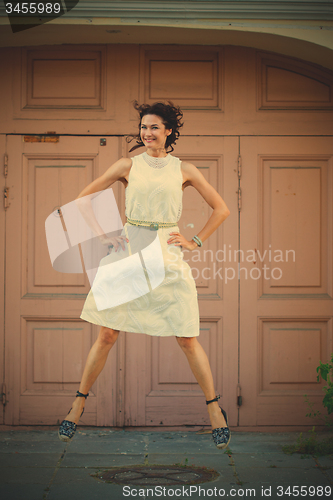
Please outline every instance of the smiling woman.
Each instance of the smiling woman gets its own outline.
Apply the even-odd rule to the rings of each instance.
[[[138,144],[131,148],[130,152],[140,147],[151,144],[151,142],[147,141],[147,138],[152,139],[157,137],[158,132],[155,132],[154,135],[147,135],[152,130],[160,130],[165,127],[166,131],[166,136],[165,145],[163,142],[163,147],[165,147],[166,152],[172,152],[174,149],[172,145],[175,144],[180,135],[179,131],[183,124],[181,121],[183,114],[180,108],[168,100],[168,105],[158,102],[151,105],[145,104],[139,105],[138,101],[134,101],[134,107],[139,113],[140,118],[139,129],[139,133],[135,136],[131,135],[127,137],[127,142],[131,142],[135,137]],[[146,142],[143,141],[145,137]],[[167,150],[171,147],[170,151]],[[161,126],[163,123],[164,127]]]
[[[116,180],[125,179],[127,183],[125,198],[125,213],[127,220],[120,236],[114,237],[105,234],[87,205],[83,214],[98,236],[102,244],[110,248],[108,255],[100,260],[97,273],[79,318],[101,326],[99,337],[90,351],[76,400],[66,419],[61,424],[58,435],[62,441],[69,441],[73,436],[89,390],[103,368],[109,351],[116,341],[120,331],[132,332],[161,337],[174,336],[187,358],[190,366],[205,396],[212,427],[213,440],[218,448],[225,448],[230,440],[227,415],[218,405],[208,358],[197,338],[200,333],[200,327],[197,291],[191,268],[183,258],[183,249],[192,251],[211,235],[230,213],[221,197],[193,164],[184,162],[169,153],[179,136],[179,130],[182,126],[182,111],[171,103],[138,104],[135,100],[134,106],[139,113],[139,133],[135,137],[137,143],[130,151],[144,146],[146,150],[130,159],[124,157],[114,164],[99,178],[94,181],[81,192],[78,198],[87,197],[95,192],[109,188]],[[202,230],[189,241],[180,232],[178,222],[182,213],[182,199],[184,182],[192,185],[213,209],[213,213]]]

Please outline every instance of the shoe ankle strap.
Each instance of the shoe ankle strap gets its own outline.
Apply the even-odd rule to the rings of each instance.
[[[219,398],[220,400],[220,395],[217,395],[214,399],[207,401],[206,402],[207,405],[213,402],[218,401]]]
[[[85,394],[81,393],[82,392],[77,391],[76,397],[84,397],[86,399],[88,397],[89,393]]]

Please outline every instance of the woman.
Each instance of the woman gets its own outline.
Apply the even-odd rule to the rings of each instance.
[[[66,419],[61,424],[58,435],[62,441],[69,441],[74,435],[77,424],[84,410],[84,404],[90,389],[103,368],[110,350],[116,341],[120,330],[163,336],[173,335],[187,357],[191,368],[206,398],[214,443],[221,449],[227,447],[230,437],[226,412],[217,404],[219,396],[215,396],[212,374],[207,356],[197,339],[199,332],[199,316],[196,286],[189,266],[183,259],[182,249],[192,251],[210,236],[227,217],[230,213],[224,201],[193,164],[181,161],[168,153],[179,137],[179,129],[183,126],[181,110],[169,101],[169,104],[157,103],[150,105],[133,104],[140,114],[139,133],[136,137],[137,145],[130,150],[145,146],[145,152],[132,158],[120,158],[101,176],[88,185],[78,196],[78,200],[106,189],[119,179],[126,187],[126,223],[121,236],[107,237],[98,223],[87,216],[103,244],[108,245],[110,253],[106,258],[112,263],[120,257],[134,255],[148,231],[156,231],[164,264],[164,279],[159,285],[141,296],[125,303],[108,308],[97,308],[93,292],[96,278],[88,295],[81,315],[82,319],[101,326],[98,338],[89,352],[77,397]],[[189,241],[180,233],[177,223],[181,215],[183,188],[191,184],[213,209],[213,213],[202,230]],[[104,267],[105,282],[108,273]]]

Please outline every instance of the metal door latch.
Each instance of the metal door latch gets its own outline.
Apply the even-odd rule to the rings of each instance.
[[[4,193],[3,191],[4,199],[4,207],[5,211],[10,205],[9,200],[9,188],[7,187],[5,188],[4,189]]]
[[[6,398],[6,386],[4,383],[2,386],[2,390],[1,397],[3,406],[7,406],[6,405],[8,402]]]
[[[237,386],[237,405],[238,407],[242,406],[242,400],[241,391],[241,387],[239,383]]]

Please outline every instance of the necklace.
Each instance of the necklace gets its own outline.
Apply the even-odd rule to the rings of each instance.
[[[155,157],[150,156],[147,152],[143,152],[143,157],[146,162],[150,167],[155,168],[162,168],[167,165],[170,159],[170,155],[169,154],[165,157],[161,158]]]

